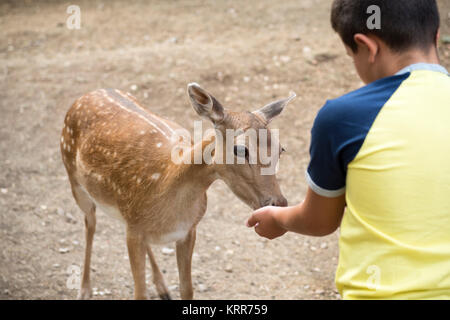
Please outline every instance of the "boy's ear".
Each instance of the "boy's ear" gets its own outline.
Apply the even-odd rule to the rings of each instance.
[[[370,63],[374,63],[379,50],[379,45],[374,37],[372,37],[359,33],[358,33],[354,35],[354,40],[358,46],[358,50],[362,49],[368,51],[368,62]]]

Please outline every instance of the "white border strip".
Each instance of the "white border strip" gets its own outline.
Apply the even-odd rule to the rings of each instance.
[[[168,129],[172,135],[174,134],[174,130],[166,124],[166,122],[155,114],[148,114],[154,118]],[[129,97],[125,94],[119,90],[115,89],[115,92],[120,95],[125,99],[130,100],[130,97]],[[132,100],[130,101],[133,103],[139,108],[145,112],[147,112],[148,111],[144,108],[138,103]]]
[[[159,127],[154,123],[145,117],[135,112],[120,104],[120,102],[116,100],[109,96],[106,90],[102,89],[101,89],[103,94],[105,95],[108,100],[124,110],[137,116],[146,122],[151,125],[156,129],[163,135],[168,139],[170,140],[170,137]]]
[[[345,187],[342,188],[337,190],[329,190],[322,188],[315,183],[312,179],[307,171],[306,170],[305,174],[307,182],[310,188],[317,194],[321,196],[331,198],[335,198],[345,194]]]

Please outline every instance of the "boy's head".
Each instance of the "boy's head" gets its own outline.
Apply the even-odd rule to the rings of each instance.
[[[356,68],[362,80],[367,83],[374,81],[383,76],[387,69],[392,69],[397,60],[404,60],[405,56],[421,54],[425,56],[435,54],[440,22],[438,8],[435,0],[334,0],[332,5],[331,18],[332,27],[340,36],[346,47],[348,53],[354,60]],[[372,23],[378,19],[379,24]]]

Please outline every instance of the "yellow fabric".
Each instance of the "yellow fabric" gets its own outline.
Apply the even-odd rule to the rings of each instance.
[[[383,107],[374,122],[358,154],[348,167],[346,182],[346,195],[347,207],[341,224],[339,245],[340,249],[339,263],[336,275],[336,285],[343,299],[450,299],[450,78],[446,74],[429,71],[413,71]]]

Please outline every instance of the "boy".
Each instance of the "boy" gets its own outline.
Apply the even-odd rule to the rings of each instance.
[[[360,78],[368,85],[334,100],[328,101],[318,114],[313,126],[310,151],[311,160],[306,173],[309,188],[304,202],[294,207],[265,207],[254,212],[247,222],[259,235],[272,239],[290,231],[313,236],[323,236],[332,233],[340,226],[339,263],[336,274],[336,285],[343,299],[450,299],[450,79],[445,68],[439,65],[437,46],[439,35],[439,14],[435,0],[334,0],[331,15],[332,26],[341,38],[349,55],[353,59]],[[378,5],[381,15],[381,29],[368,29],[368,6]]]

